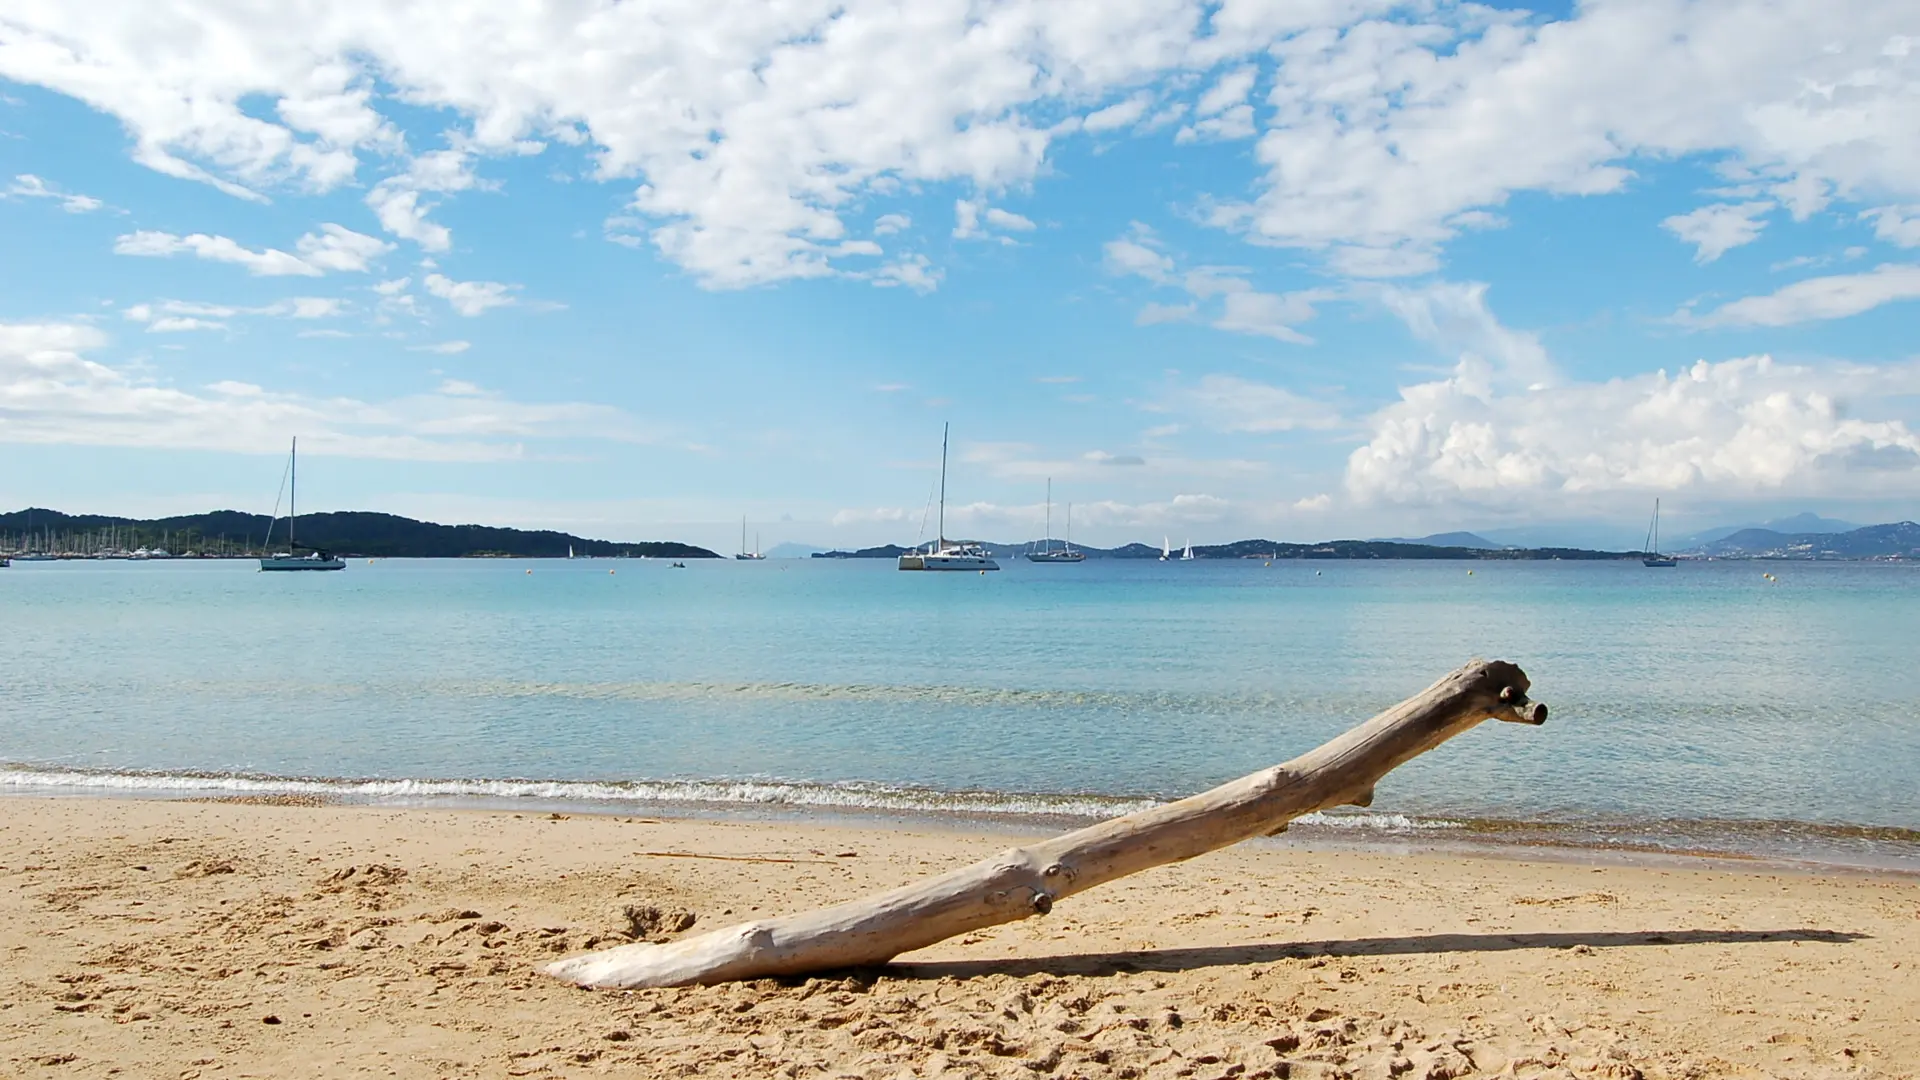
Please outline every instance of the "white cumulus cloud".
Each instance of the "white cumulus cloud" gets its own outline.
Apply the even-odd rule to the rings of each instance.
[[[1759,201],[1739,204],[1715,204],[1699,208],[1686,214],[1671,216],[1662,221],[1662,226],[1682,241],[1696,246],[1696,263],[1712,263],[1728,250],[1749,243],[1758,238],[1765,226],[1762,217],[1774,209],[1773,202]]]
[[[1502,392],[1485,360],[1465,358],[1450,378],[1402,388],[1400,399],[1367,419],[1371,437],[1349,457],[1345,480],[1348,491],[1362,501],[1528,506],[1545,515],[1577,508],[1590,512],[1596,497],[1689,492],[1728,498],[1771,494],[1833,497],[1874,492],[1920,493],[1920,438],[1901,420],[1850,416],[1847,401],[1870,402],[1881,395],[1920,392],[1920,366],[1819,368],[1779,364],[1764,355],[1696,365],[1673,376],[1660,372],[1597,383],[1574,383]]]
[[[446,301],[458,314],[468,317],[477,316],[492,308],[515,305],[518,301],[510,293],[516,286],[490,281],[457,281],[433,272],[423,279],[423,285],[430,294]]]
[[[444,5],[386,0],[279,6],[269,18],[241,0],[95,2],[13,4],[0,19],[0,77],[70,95],[120,122],[141,165],[252,199],[267,191],[325,192],[360,183],[383,229],[435,252],[451,244],[431,202],[475,187],[488,158],[536,153],[554,142],[580,149],[595,181],[624,187],[612,238],[650,246],[710,287],[735,287],[867,270],[844,268],[849,214],[868,215],[877,201],[943,186],[980,200],[1046,179],[1054,146],[1071,135],[1185,122],[1184,139],[1256,136],[1254,187],[1203,193],[1210,220],[1261,243],[1319,252],[1339,273],[1391,276],[1431,272],[1454,235],[1501,224],[1495,212],[1520,192],[1584,197],[1623,190],[1640,162],[1703,156],[1799,219],[1838,199],[1873,208],[1920,203],[1920,54],[1909,4],[1879,0],[1595,0],[1559,18],[1481,4],[1384,0],[959,2],[717,0],[707,4],[473,2],[451,18]],[[397,120],[427,112],[444,128],[444,150],[411,147]]]

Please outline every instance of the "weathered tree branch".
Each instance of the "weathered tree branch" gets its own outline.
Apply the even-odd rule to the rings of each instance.
[[[703,984],[879,964],[967,931],[1047,913],[1058,900],[1128,874],[1199,855],[1256,836],[1278,832],[1299,815],[1342,804],[1370,805],[1375,783],[1393,768],[1489,718],[1537,725],[1545,722],[1546,706],[1528,701],[1529,680],[1515,664],[1475,660],[1423,691],[1305,755],[1173,803],[1123,816],[890,892],[806,913],[745,923],[665,944],[633,944],[553,962],[542,970],[585,987],[632,988]]]

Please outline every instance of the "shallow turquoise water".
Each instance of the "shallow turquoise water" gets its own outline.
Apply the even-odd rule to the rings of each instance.
[[[1920,827],[1920,567],[1882,564],[1703,563],[1652,571],[1633,563],[1259,562],[1024,564],[991,575],[901,574],[885,561],[700,562],[387,560],[332,574],[261,574],[243,562],[15,564],[0,583],[0,789],[179,790],[286,786],[297,777],[363,797],[541,796],[565,799],[1090,814],[1193,791],[1298,753],[1477,655],[1519,661],[1553,714],[1545,729],[1489,724],[1404,767],[1380,786],[1373,814],[1344,823],[1389,828],[1474,819],[1555,823],[1601,841],[1798,849],[1860,843],[1904,859],[1912,840],[1785,825]]]

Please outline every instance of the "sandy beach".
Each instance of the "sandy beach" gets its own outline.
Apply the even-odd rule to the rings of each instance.
[[[1062,903],[1048,916],[950,941],[881,970],[823,979],[637,992],[578,991],[535,973],[536,963],[564,953],[836,901],[975,860],[1018,838],[933,829],[352,807],[12,798],[0,803],[0,1073],[9,1077],[686,1076],[763,1077],[1600,1077],[1915,1077],[1920,1071],[1920,880],[1726,867],[1588,865],[1575,861],[1241,847],[1138,876]]]

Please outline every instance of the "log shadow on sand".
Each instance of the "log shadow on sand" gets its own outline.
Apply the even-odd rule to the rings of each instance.
[[[894,978],[936,979],[943,977],[965,978],[988,975],[1108,975],[1133,972],[1178,972],[1217,966],[1237,966],[1291,959],[1512,951],[1534,949],[1604,949],[1655,946],[1801,942],[1847,944],[1871,937],[1864,933],[1798,928],[1773,930],[1681,930],[1630,932],[1570,932],[1503,934],[1440,934],[1059,955],[1042,957],[894,963],[878,970]]]

